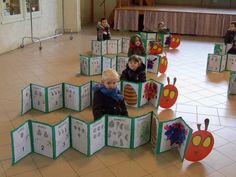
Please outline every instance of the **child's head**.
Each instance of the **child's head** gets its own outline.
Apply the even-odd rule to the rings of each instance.
[[[102,81],[101,81],[107,89],[111,90],[116,88],[117,87],[117,83],[119,80],[119,74],[113,69],[108,69],[104,71],[103,70],[102,77]]]
[[[136,34],[135,35],[131,37],[131,41],[130,41],[132,45],[134,45],[138,47],[141,47],[142,45],[142,40],[140,35]]]
[[[232,31],[236,31],[236,21],[232,21],[230,24],[229,30]]]
[[[130,56],[130,57],[128,61],[128,67],[132,70],[134,71],[138,69],[137,68],[141,65],[142,62],[141,59],[138,55],[134,55]]]
[[[107,19],[105,18],[101,18],[101,25],[104,27],[106,27],[108,23],[107,24]]]
[[[158,24],[158,29],[163,29],[165,26],[163,21],[159,23]]]

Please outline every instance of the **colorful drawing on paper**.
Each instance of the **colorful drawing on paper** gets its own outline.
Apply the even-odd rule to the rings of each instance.
[[[128,105],[132,105],[132,106],[136,105],[138,101],[137,94],[135,90],[132,86],[133,85],[127,84],[126,84],[124,88],[124,98],[126,102]]]

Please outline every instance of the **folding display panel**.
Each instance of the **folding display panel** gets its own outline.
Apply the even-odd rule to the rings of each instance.
[[[227,61],[226,70],[229,71],[236,71],[236,55],[230,54],[228,54],[227,57]]]
[[[178,148],[177,149],[182,160],[183,161],[187,150],[190,139],[192,134],[192,130],[181,117],[178,117],[178,118],[162,122],[157,119],[159,118],[153,119],[152,126],[155,130],[152,130],[152,146],[154,147],[154,151],[158,154],[162,152],[164,152],[174,148]]]
[[[109,68],[111,68],[115,70],[116,70],[116,63],[117,57],[113,55],[109,56],[105,55],[107,56],[103,56],[102,59],[102,72]]]
[[[80,73],[83,75],[89,75],[89,76],[101,74],[102,72],[102,56],[90,56],[80,55]]]
[[[226,53],[226,45],[223,43],[215,43],[214,48],[214,54],[219,55],[225,55]]]
[[[160,153],[177,147],[180,155],[183,160],[192,130],[183,120],[181,117],[168,121],[160,122],[152,111],[143,115],[133,117],[113,115],[105,115],[93,122],[88,123],[80,119],[70,116],[68,116],[57,124],[52,126],[48,124],[29,120],[27,121],[11,132],[12,150],[12,163],[14,164],[32,152],[33,152],[55,159],[71,147],[89,157],[106,146],[122,148],[136,148],[151,141],[156,153]]]
[[[140,107],[149,102],[155,107],[158,108],[159,106],[160,100],[162,93],[163,88],[163,84],[157,81],[153,80],[149,80],[149,81],[137,83],[133,82],[126,81],[122,81],[122,84],[121,91],[124,96],[125,102],[128,106],[136,107]]]
[[[81,111],[91,105],[91,82],[89,82],[85,84],[80,86],[77,86],[65,83],[58,84],[53,86],[45,87],[33,84],[31,84],[22,90],[21,93],[22,98],[21,105],[21,116],[32,109],[35,109],[44,112],[51,112],[62,108],[66,108],[71,109],[75,111]]]
[[[115,54],[115,55],[122,52],[122,39],[110,39],[112,40],[107,40],[107,54]]]
[[[216,72],[220,72],[225,71],[227,59],[227,55],[220,55],[212,54],[208,54],[207,67],[207,72],[210,71]]]
[[[147,58],[147,71],[150,72],[158,74],[159,70],[159,68],[161,60],[161,56],[159,55],[147,55],[146,60]]]
[[[228,92],[227,93],[228,97],[231,95],[236,95],[236,71],[232,72],[231,71],[230,75],[228,87]]]
[[[103,55],[107,54],[107,40],[102,41],[92,40],[92,54],[95,55]]]

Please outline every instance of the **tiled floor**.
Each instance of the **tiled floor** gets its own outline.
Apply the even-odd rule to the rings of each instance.
[[[89,158],[71,149],[67,151],[56,160],[53,160],[39,155],[33,154],[22,160],[14,166],[11,166],[11,155],[10,130],[16,127],[28,119],[38,120],[52,124],[61,120],[68,114],[72,114],[83,118],[88,121],[92,120],[91,108],[79,113],[73,112],[66,109],[47,114],[35,111],[25,114],[22,118],[19,114],[20,110],[20,90],[30,83],[34,83],[44,85],[50,85],[63,82],[68,82],[74,84],[80,84],[91,79],[100,81],[100,76],[89,77],[79,76],[79,54],[87,53],[90,49],[91,45],[91,40],[96,38],[95,36],[96,32],[94,27],[85,27],[80,34],[74,36],[74,40],[69,40],[69,36],[65,36],[55,39],[43,42],[43,51],[38,51],[38,44],[29,45],[22,49],[18,49],[0,56],[0,159],[0,176],[31,177],[57,177],[64,176],[73,177],[77,176],[92,177],[127,177],[157,177],[165,176],[172,177],[198,177],[202,176],[219,177],[226,176],[231,177],[236,176],[235,170],[236,166],[236,97],[232,97],[228,99],[226,94],[227,90],[229,74],[228,72],[206,74],[205,70],[207,59],[207,54],[213,52],[213,46],[214,42],[222,41],[222,39],[212,38],[188,37],[183,35],[181,46],[176,50],[168,51],[169,66],[166,74],[157,76],[149,73],[148,78],[153,78],[166,83],[166,76],[177,77],[177,86],[180,94],[176,105],[167,110],[159,109],[153,111],[157,111],[161,120],[170,119],[177,116],[182,116],[195,131],[197,122],[202,123],[207,116],[210,120],[209,130],[213,132],[215,139],[215,145],[211,154],[201,162],[193,163],[187,161],[181,162],[179,157],[176,151],[165,152],[160,155],[154,155],[149,144],[145,145],[134,150],[111,148],[105,148]],[[129,115],[138,115],[154,109],[150,106],[145,106],[139,109],[129,108]],[[130,35],[130,33],[123,33],[113,32],[113,38]]]

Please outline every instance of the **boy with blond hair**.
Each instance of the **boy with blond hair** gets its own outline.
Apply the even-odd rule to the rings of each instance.
[[[101,84],[96,85],[94,89],[95,90],[94,94],[93,103],[93,108],[92,106],[94,118],[95,120],[101,117],[106,114],[117,115],[124,115],[128,116],[128,114],[124,99],[117,87],[119,79],[119,75],[115,70],[111,69],[108,69],[104,71],[103,70]]]

